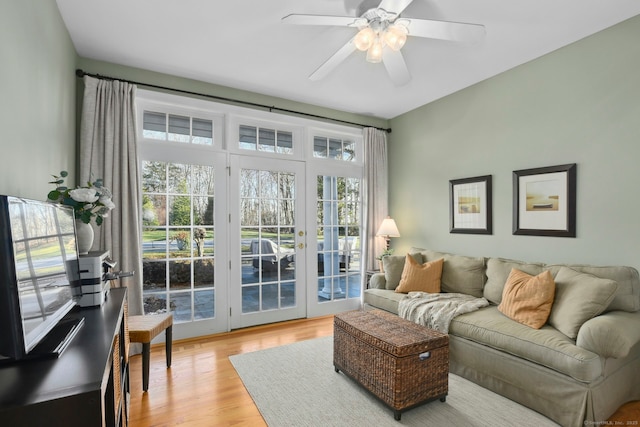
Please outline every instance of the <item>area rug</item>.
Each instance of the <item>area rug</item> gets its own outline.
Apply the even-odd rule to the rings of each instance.
[[[342,373],[336,373],[333,366],[333,337],[324,337],[259,351],[230,356],[231,361],[266,422],[270,426],[323,426],[375,427],[384,426],[513,426],[530,427],[558,426],[553,422],[538,413],[453,374],[449,375],[449,393],[445,402],[433,401],[402,413],[400,422],[394,420],[393,411],[374,396]]]

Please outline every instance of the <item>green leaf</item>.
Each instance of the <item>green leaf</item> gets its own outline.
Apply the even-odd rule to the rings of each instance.
[[[51,200],[57,201],[58,200],[60,196],[60,192],[57,190],[53,190],[48,193],[48,199]]]
[[[96,216],[96,221],[95,219],[96,225],[101,226],[103,222],[103,217],[101,216]]]
[[[80,216],[80,220],[84,223],[89,224],[91,219],[91,213],[88,211],[83,211]]]
[[[63,178],[68,176],[68,172],[63,170],[63,171],[60,172],[60,176],[63,177]]]

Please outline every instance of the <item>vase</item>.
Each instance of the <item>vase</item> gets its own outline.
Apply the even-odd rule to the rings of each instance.
[[[94,231],[91,225],[85,223],[78,219],[76,219],[76,236],[78,251],[80,255],[87,255],[92,246],[94,238]]]

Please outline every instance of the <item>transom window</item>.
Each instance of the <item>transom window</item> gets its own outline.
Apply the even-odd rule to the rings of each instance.
[[[239,148],[245,150],[268,152],[280,154],[293,154],[293,136],[292,132],[245,125],[239,125]]]
[[[313,156],[317,158],[325,158],[349,162],[353,162],[357,161],[356,150],[356,145],[353,140],[349,140],[318,136],[314,136],[313,147]]]
[[[208,119],[149,111],[144,111],[143,116],[143,137],[150,139],[210,146],[214,144],[213,133],[213,121]]]

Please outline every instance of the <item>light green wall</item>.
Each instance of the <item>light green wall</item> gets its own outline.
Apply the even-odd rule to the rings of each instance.
[[[69,170],[73,179],[75,168],[75,81],[74,72],[76,57],[75,50],[57,8],[55,0],[3,0],[0,9],[0,127],[0,194],[8,194],[43,200],[51,187],[48,183],[53,175],[64,169]]]
[[[471,255],[498,256],[532,261],[630,265],[640,269],[640,45],[640,16],[630,20],[533,61],[391,120],[392,131],[390,147],[390,212],[396,221],[403,237],[392,240],[398,254],[414,246]],[[566,238],[512,235],[512,171],[577,162],[577,238]],[[461,235],[449,233],[449,180],[489,174],[493,176],[493,235]]]

